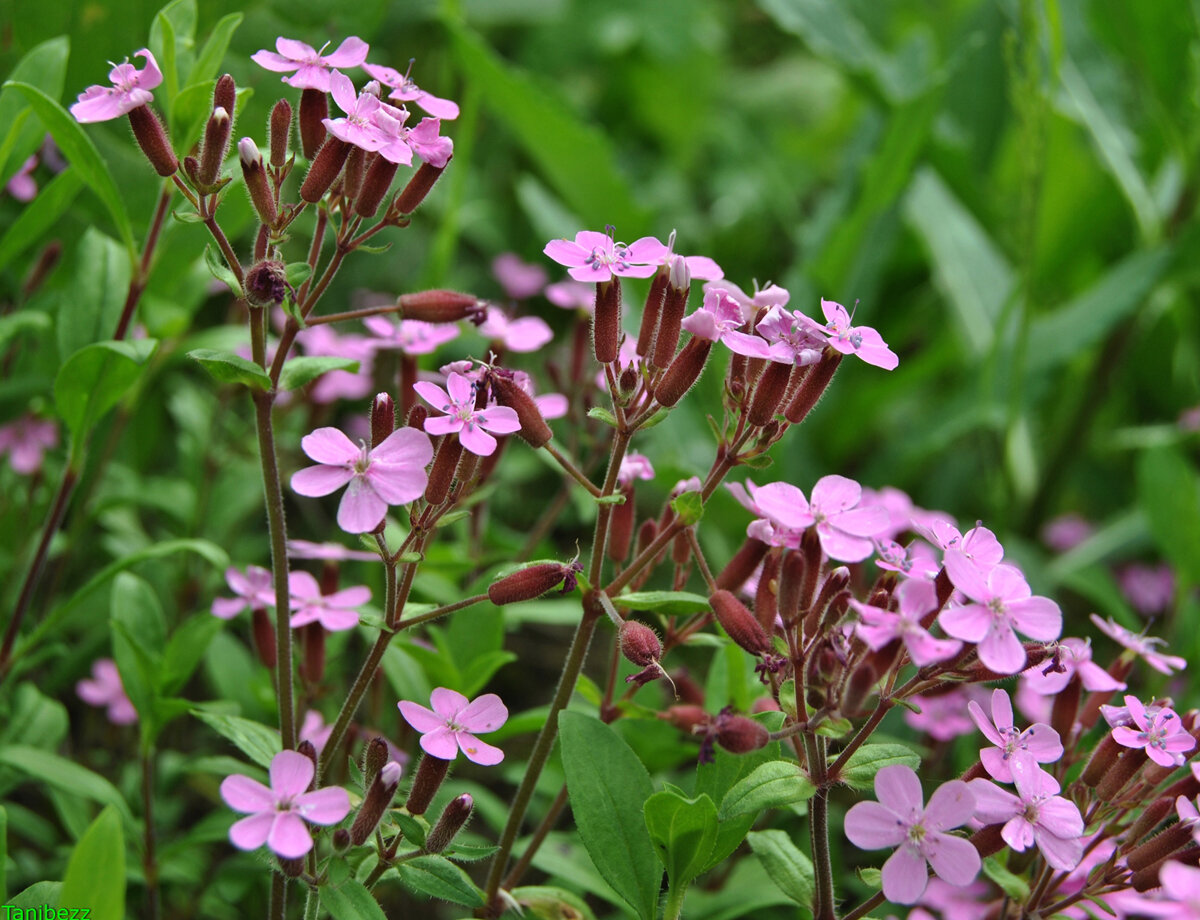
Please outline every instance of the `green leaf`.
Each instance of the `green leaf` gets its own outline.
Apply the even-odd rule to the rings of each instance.
[[[218,21],[192,67],[186,80],[188,85],[210,81],[216,77],[221,64],[224,59],[231,37],[245,17],[239,12],[228,14]],[[232,118],[234,113],[229,113]]]
[[[46,231],[55,226],[74,200],[84,183],[75,167],[68,167],[39,191],[35,199],[26,205],[0,238],[0,269],[28,248],[41,240]]]
[[[427,826],[420,821],[416,817],[399,812],[395,812],[392,816],[404,835],[404,839],[415,846],[423,847],[425,842],[428,830]]]
[[[200,363],[215,380],[221,383],[236,383],[263,390],[269,389],[271,384],[269,375],[256,363],[233,353],[207,349],[197,349],[187,353],[188,357]]]
[[[834,779],[844,782],[855,790],[866,790],[872,787],[875,775],[884,767],[901,764],[916,769],[920,766],[920,757],[906,745],[887,743],[865,744],[856,751],[851,756],[841,771],[841,776]]]
[[[1026,901],[1030,894],[1029,884],[1022,878],[1008,870],[1006,866],[1002,864],[998,856],[993,855],[985,858],[982,866],[984,875],[996,883],[1007,896],[1022,903]]]
[[[360,365],[359,361],[345,358],[313,356],[304,356],[289,359],[282,369],[279,380],[279,390],[292,390],[305,385],[328,371],[341,370],[357,373]]]
[[[305,262],[293,262],[287,264],[285,268],[286,279],[288,283],[294,286],[300,285],[312,275],[312,266]]]
[[[670,502],[671,507],[679,516],[682,522],[688,526],[695,525],[704,515],[704,504],[702,494],[696,491],[688,491],[679,495]]]
[[[44,906],[57,907],[59,900],[62,883],[55,881],[41,881],[33,884],[26,888],[7,902],[5,906],[9,907],[33,910]]]
[[[857,870],[858,876],[865,884],[874,889],[880,889],[882,885],[882,873],[879,868],[871,867],[862,867]]]
[[[402,883],[411,890],[470,908],[481,907],[484,903],[483,894],[474,884],[463,870],[443,857],[434,855],[427,855],[408,860],[397,867]]]
[[[192,714],[208,725],[236,746],[250,759],[264,768],[269,768],[272,759],[282,748],[278,730],[272,728],[255,721],[236,716],[207,711],[198,707],[192,709]]]
[[[87,431],[125,395],[138,379],[144,366],[157,347],[157,340],[143,339],[131,342],[117,341],[96,342],[81,349],[70,356],[60,368],[54,383],[54,394],[59,414],[76,439],[81,440]]]
[[[706,867],[718,834],[717,810],[711,798],[705,794],[689,799],[674,790],[664,790],[649,797],[644,804],[645,821],[656,852],[666,870],[673,888],[685,885],[701,873]]]
[[[386,916],[375,899],[362,883],[349,879],[336,888],[325,886],[320,889],[320,902],[335,920],[386,920]]]
[[[771,879],[794,903],[811,909],[816,878],[810,858],[796,847],[788,833],[782,830],[768,830],[748,833],[746,840]]]
[[[174,695],[185,685],[199,664],[213,638],[223,627],[224,621],[205,611],[193,615],[174,631],[167,643],[162,657],[160,675],[160,692],[164,695]]]
[[[44,127],[29,118],[31,113],[23,96],[16,89],[6,88],[0,94],[0,125],[6,133],[0,144],[0,187],[4,186],[20,169],[28,158],[41,146],[44,136]],[[51,99],[61,98],[64,86],[67,62],[69,55],[69,38],[63,35],[35,46],[24,55],[8,76],[9,82],[22,82],[38,87]]]
[[[43,332],[51,327],[51,321],[47,314],[38,310],[26,308],[0,318],[0,346],[6,345],[8,340],[25,333],[34,334]]]
[[[121,821],[114,806],[107,806],[95,819],[72,851],[59,897],[59,903],[68,908],[88,907],[92,920],[123,920],[125,913],[125,847]]]
[[[126,254],[119,242],[90,226],[80,241],[72,285],[64,297],[57,318],[57,333],[60,357],[66,358],[91,343],[108,339],[114,333],[128,295],[132,270]]]
[[[617,420],[611,411],[597,406],[588,410],[588,417],[597,419],[614,428],[617,428]]]
[[[700,595],[679,591],[645,591],[622,594],[613,599],[614,604],[626,609],[653,611],[671,615],[685,615],[709,610],[710,606],[707,598]]]
[[[720,820],[724,821],[745,814],[756,814],[768,808],[782,807],[807,800],[815,794],[816,788],[806,773],[793,761],[776,760],[760,765],[751,774],[740,781],[726,794],[720,805]]]
[[[204,252],[205,263],[212,275],[218,280],[226,284],[235,295],[239,297],[243,296],[243,290],[239,281],[225,261],[217,252],[211,244],[206,244]]]
[[[577,895],[565,889],[549,886],[522,886],[510,892],[513,898],[524,911],[527,916],[540,920],[595,920],[594,913],[584,900]]]
[[[1200,488],[1195,469],[1177,448],[1163,447],[1141,453],[1138,459],[1136,476],[1138,501],[1144,513],[1150,530],[1163,554],[1192,585],[1200,584]]]
[[[24,94],[45,128],[52,136],[65,157],[78,171],[79,175],[103,203],[111,216],[132,260],[135,247],[129,217],[122,197],[112,176],[94,144],[75,120],[53,99],[37,87],[24,82],[8,82],[5,86],[12,86]]]
[[[648,772],[627,743],[609,726],[592,717],[564,710],[559,716],[559,732],[563,764],[572,809],[580,837],[596,868],[608,884],[645,920],[653,920],[662,876],[644,819],[643,807],[653,790]]]
[[[7,814],[4,808],[0,805],[0,902],[7,902]]]
[[[34,780],[59,790],[116,808],[123,818],[132,824],[132,816],[124,799],[116,788],[106,779],[72,761],[45,750],[19,745],[7,745],[0,748],[0,764],[14,768]]]

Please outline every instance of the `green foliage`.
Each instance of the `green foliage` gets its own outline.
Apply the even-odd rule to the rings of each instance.
[[[71,855],[59,895],[59,903],[65,906],[85,905],[96,920],[122,920],[125,916],[125,849],[121,822],[115,807],[110,805],[102,811],[76,845]]]

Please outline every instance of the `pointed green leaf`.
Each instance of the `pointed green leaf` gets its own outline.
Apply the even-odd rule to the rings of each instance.
[[[777,808],[805,801],[815,794],[816,788],[806,773],[795,762],[779,760],[760,765],[751,774],[740,781],[726,794],[720,805],[720,817],[722,821],[745,814],[756,814],[768,808]]]
[[[208,612],[200,612],[189,618],[174,631],[167,643],[162,657],[160,675],[160,692],[164,695],[172,695],[182,689],[198,666],[214,636],[223,629],[224,621]]]
[[[649,797],[644,804],[645,821],[657,854],[666,870],[673,888],[687,884],[705,869],[717,838],[718,830],[717,809],[711,798],[704,794],[690,799],[673,790],[664,790]]]
[[[851,788],[862,791],[872,788],[875,775],[884,767],[894,765],[905,765],[917,770],[920,765],[920,757],[907,746],[899,744],[881,743],[863,745],[851,756],[841,771],[841,776],[833,779],[847,783]]]
[[[617,606],[629,609],[652,611],[672,615],[684,615],[706,611],[710,606],[707,598],[696,594],[680,591],[644,591],[622,594],[613,599],[613,603]]]
[[[677,513],[684,524],[690,526],[696,523],[704,516],[704,501],[699,491],[688,491],[679,495],[670,503],[673,510]]]
[[[1200,584],[1200,486],[1195,469],[1177,448],[1163,447],[1142,453],[1137,462],[1137,490],[1139,503],[1144,513],[1150,530],[1162,552],[1191,584]]]
[[[186,80],[187,85],[210,81],[217,77],[219,69],[224,58],[233,34],[244,19],[244,15],[240,11],[228,14],[218,21],[192,67]]]
[[[614,428],[617,427],[617,420],[611,411],[598,406],[588,409],[588,417],[597,419]]]
[[[608,884],[645,920],[654,918],[662,874],[644,819],[643,806],[653,792],[648,772],[631,748],[612,728],[593,717],[565,710],[559,714],[559,732],[563,764],[572,809],[580,837],[596,868]]]
[[[19,745],[8,745],[0,748],[0,764],[14,768],[36,782],[42,783],[65,792],[115,807],[124,819],[132,824],[132,817],[127,804],[118,790],[106,779],[71,760],[41,749]]]
[[[57,317],[56,328],[60,357],[65,359],[87,345],[111,338],[117,326],[129,291],[132,269],[125,251],[117,241],[93,227],[89,227],[84,232],[79,245],[72,285],[62,300]]]
[[[264,768],[269,768],[272,758],[282,749],[278,730],[242,717],[207,711],[200,708],[193,708],[192,714],[208,725],[236,746],[250,759]]]
[[[815,875],[813,866],[808,856],[798,849],[787,832],[780,830],[768,830],[748,833],[746,840],[771,879],[785,895],[797,904],[811,909],[815,886]]]
[[[989,856],[983,860],[983,874],[997,884],[1007,896],[1023,903],[1030,895],[1029,885],[1024,879],[1010,871],[1003,865],[998,856]]]
[[[93,920],[125,920],[125,846],[121,821],[115,808],[109,805],[100,813],[76,845],[69,860],[58,902],[65,907],[74,908],[87,907]]]
[[[24,97],[14,88],[6,88],[0,94],[0,128],[6,133],[0,143],[0,187],[4,186],[21,168],[27,158],[41,146],[44,136],[43,127],[34,119]],[[69,50],[69,38],[64,35],[39,44],[26,53],[8,76],[9,81],[26,83],[39,88],[51,99],[58,99],[62,96]]]
[[[125,394],[136,382],[149,358],[157,348],[157,340],[143,339],[131,342],[119,341],[96,342],[81,349],[70,356],[60,368],[54,384],[54,393],[59,414],[76,439],[81,439]]]
[[[236,383],[263,390],[270,389],[271,379],[262,368],[252,361],[230,352],[224,352],[211,349],[197,349],[187,353],[188,357],[198,362],[219,383]]]
[[[470,908],[480,907],[484,904],[483,895],[462,869],[441,856],[429,855],[406,861],[397,866],[402,884],[413,891]]]
[[[351,879],[346,881],[336,888],[327,886],[320,888],[320,904],[327,909],[334,920],[386,920],[386,916],[375,899],[362,883]]]
[[[285,391],[295,389],[305,385],[328,371],[341,370],[357,373],[360,366],[359,361],[345,358],[316,356],[302,356],[289,359],[281,371],[278,388]]]
[[[230,268],[212,245],[208,243],[205,247],[204,253],[205,263],[213,277],[227,285],[234,294],[239,297],[243,296],[242,288],[236,276]]]

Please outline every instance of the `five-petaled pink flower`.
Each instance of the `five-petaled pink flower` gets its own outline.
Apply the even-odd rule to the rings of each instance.
[[[493,765],[500,762],[505,754],[499,749],[479,740],[474,734],[494,731],[502,726],[508,718],[508,710],[497,694],[486,694],[472,701],[462,694],[446,688],[436,688],[431,695],[432,710],[413,702],[402,701],[397,704],[403,716],[421,735],[420,745],[427,754],[443,760],[454,760],[460,748],[469,760],[482,765]]]
[[[253,61],[269,71],[285,73],[295,71],[291,76],[281,78],[284,82],[296,88],[317,90],[328,93],[331,89],[330,72],[332,68],[345,69],[362,65],[369,51],[368,44],[354,35],[343,41],[336,50],[327,55],[322,54],[328,43],[319,51],[301,41],[279,37],[276,42],[277,53],[261,49],[250,57]]]
[[[1037,767],[1031,760],[1015,760],[1010,764],[1018,795],[1007,792],[988,780],[976,779],[968,783],[976,801],[976,818],[988,825],[1005,822],[1000,835],[1015,851],[1023,851],[1036,844],[1050,866],[1063,871],[1073,870],[1082,858],[1084,822],[1076,805],[1059,795],[1060,786],[1053,776]]]
[[[116,663],[112,659],[104,658],[95,661],[92,666],[92,678],[79,680],[76,685],[76,692],[82,700],[92,706],[106,707],[108,720],[117,725],[130,724],[138,720],[137,712],[125,692]]]
[[[1171,768],[1181,766],[1185,760],[1183,753],[1192,750],[1196,744],[1195,739],[1185,730],[1177,713],[1169,707],[1163,707],[1151,713],[1135,696],[1125,695],[1124,700],[1132,721],[1133,726],[1118,726],[1112,730],[1113,739],[1125,747],[1144,749],[1148,757],[1160,766]]]
[[[980,758],[985,769],[996,780],[1007,783],[1013,782],[1013,763],[1019,760],[1027,762],[1048,763],[1057,761],[1064,752],[1058,733],[1048,725],[1039,722],[1024,731],[1016,730],[1011,702],[1005,690],[994,689],[991,702],[992,717],[990,721],[977,702],[969,701],[968,707],[971,717],[985,737],[995,746],[981,751]]]
[[[546,286],[548,279],[545,269],[539,264],[527,263],[515,252],[506,252],[494,258],[491,265],[493,275],[500,283],[508,297],[515,300],[523,300],[541,293]],[[594,296],[594,288],[585,288],[589,302]]]
[[[503,310],[490,304],[487,309],[487,317],[478,330],[481,335],[492,340],[499,340],[506,349],[514,352],[525,353],[538,351],[553,339],[553,331],[541,317],[529,316],[513,319]]]
[[[1111,619],[1103,620],[1093,613],[1090,619],[1100,630],[1128,650],[1142,657],[1148,665],[1161,673],[1170,675],[1175,670],[1182,670],[1188,665],[1184,658],[1159,652],[1158,648],[1167,644],[1165,639],[1136,634],[1124,628]]]
[[[1055,656],[1049,664],[1040,664],[1027,670],[1022,675],[1036,693],[1046,696],[1055,696],[1065,690],[1072,679],[1077,677],[1084,690],[1091,692],[1109,692],[1126,689],[1126,684],[1116,679],[1092,660],[1090,640],[1072,637],[1060,640],[1055,651]]]
[[[371,596],[370,588],[358,586],[337,591],[327,595],[323,594],[315,577],[306,571],[291,571],[289,575],[289,588],[291,613],[290,624],[294,629],[317,621],[327,630],[333,632],[352,628],[358,624],[359,618],[356,609],[367,603]]]
[[[459,106],[453,101],[437,97],[417,86],[408,73],[402,74],[390,67],[368,63],[363,63],[363,68],[371,77],[394,90],[388,97],[403,102],[414,102],[431,115],[443,120],[455,120],[459,114]]]
[[[841,304],[823,299],[820,305],[827,322],[823,326],[810,318],[798,313],[798,319],[814,331],[824,335],[829,346],[843,354],[854,354],[867,363],[890,371],[898,365],[898,357],[893,353],[874,328],[863,326],[856,327],[851,325],[851,316]]]
[[[127,60],[113,67],[108,77],[113,85],[109,87],[94,85],[87,89],[70,108],[70,113],[79,123],[92,123],[115,119],[150,102],[153,97],[150,91],[161,84],[163,78],[153,54],[144,48],[134,53],[136,57],[144,58],[145,66],[140,71]]]
[[[1057,603],[1045,597],[1031,595],[1031,589],[1020,571],[1008,564],[998,564],[985,575],[968,565],[961,574],[957,586],[973,603],[943,611],[938,620],[947,634],[966,641],[978,643],[979,658],[986,667],[999,673],[1012,674],[1020,670],[1026,663],[1025,650],[1014,631],[1014,627],[1035,640],[1048,642],[1058,638],[1062,627],[1062,613]]]
[[[350,811],[349,794],[342,787],[329,787],[308,792],[308,788],[314,776],[315,768],[311,758],[295,751],[284,750],[274,756],[269,769],[270,788],[240,773],[226,777],[220,788],[221,797],[231,809],[250,815],[233,824],[229,834],[231,842],[241,850],[253,850],[265,844],[280,857],[292,859],[305,855],[313,846],[313,840],[304,822],[326,826],[340,823]]]
[[[666,245],[654,237],[643,237],[630,244],[617,242],[608,234],[596,231],[579,231],[573,242],[565,239],[551,240],[544,249],[544,253],[552,260],[567,267],[571,277],[578,281],[601,282],[610,280],[614,275],[627,277],[646,278],[655,274],[661,261],[669,253]]]
[[[386,514],[388,506],[407,504],[423,494],[428,478],[425,467],[432,458],[432,445],[428,436],[412,428],[399,428],[373,449],[362,443],[357,447],[338,429],[325,426],[302,438],[301,445],[305,453],[319,464],[299,471],[293,475],[290,487],[299,494],[311,497],[328,495],[344,485],[349,484],[339,506],[337,518],[340,528],[351,533],[365,533],[375,528]]]
[[[859,802],[847,812],[844,825],[846,835],[852,843],[863,849],[897,848],[885,863],[882,872],[883,892],[889,900],[902,904],[915,904],[924,892],[928,879],[927,862],[939,878],[954,885],[965,886],[975,880],[981,868],[981,860],[974,846],[968,840],[945,833],[970,821],[975,809],[974,797],[967,783],[956,780],[945,783],[935,790],[927,806],[923,806],[923,795],[920,782],[914,770],[906,765],[892,765],[879,770],[874,781],[878,802]]]
[[[920,619],[937,608],[936,590],[932,582],[909,579],[901,583],[896,590],[899,606],[896,612],[850,599],[849,603],[861,618],[855,629],[857,635],[874,651],[879,651],[894,641],[902,640],[914,665],[921,667],[950,658],[961,649],[962,643],[956,640],[937,639],[921,626]]]
[[[230,619],[249,607],[250,609],[274,607],[275,601],[272,574],[269,570],[257,565],[249,565],[244,573],[235,567],[228,568],[225,573],[227,584],[236,596],[232,598],[219,597],[214,599],[211,610],[214,616],[224,619]]]
[[[8,452],[10,465],[15,472],[22,475],[29,475],[40,469],[45,449],[55,447],[58,442],[58,432],[56,424],[50,420],[45,420],[30,416],[25,416],[0,427],[0,454]]]
[[[378,151],[389,143],[389,138],[377,123],[376,116],[382,106],[378,96],[370,92],[357,93],[351,80],[339,71],[334,70],[328,77],[331,95],[339,107],[346,113],[345,117],[335,119],[327,118],[322,121],[331,135],[345,142],[356,146],[367,152]],[[395,131],[398,135],[400,125],[396,124]]]
[[[442,344],[459,336],[459,327],[452,323],[432,323],[420,320],[402,320],[398,322],[385,316],[373,316],[365,319],[364,324],[376,338],[373,344],[376,349],[397,350],[407,355],[431,354]]]
[[[889,513],[881,506],[859,507],[862,491],[860,484],[846,477],[834,474],[822,477],[813,487],[811,501],[806,501],[800,489],[785,483],[773,483],[758,489],[753,498],[771,527],[783,529],[783,540],[774,545],[798,546],[799,532],[814,524],[823,552],[832,559],[843,562],[858,562],[867,558],[874,550],[873,536],[885,531],[889,525]],[[759,532],[749,534],[768,543],[774,542]]]
[[[466,376],[452,371],[447,378],[448,392],[436,384],[426,381],[418,381],[413,386],[417,393],[433,408],[447,414],[427,418],[424,427],[429,434],[442,435],[457,433],[463,447],[479,456],[489,456],[495,451],[498,441],[489,433],[510,434],[520,429],[520,423],[514,409],[494,405],[483,409],[475,409],[476,387]]]

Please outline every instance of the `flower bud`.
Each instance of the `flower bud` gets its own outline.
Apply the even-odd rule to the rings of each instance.
[[[267,669],[274,669],[277,660],[274,627],[271,619],[265,608],[257,607],[252,610],[252,633],[256,651],[261,662]]]
[[[774,630],[776,617],[779,609],[778,603],[779,575],[781,560],[781,550],[775,548],[764,557],[762,570],[757,586],[754,602],[754,615],[766,634],[770,635]]]
[[[363,771],[364,787],[370,787],[376,776],[388,762],[390,757],[389,747],[384,737],[376,736],[369,741],[364,750],[362,767]]]
[[[359,192],[362,182],[365,169],[365,160],[368,155],[366,151],[356,145],[351,145],[351,149],[347,157],[342,174],[342,183],[340,189],[341,196],[348,202],[355,200]]]
[[[666,265],[661,265],[653,278],[648,292],[636,346],[636,353],[643,358],[653,352],[655,333],[662,310],[663,299],[667,284],[670,268]]]
[[[716,740],[724,749],[735,754],[743,754],[764,748],[770,739],[768,730],[761,724],[745,716],[723,714],[718,717],[716,724]]]
[[[279,99],[272,110],[269,123],[269,140],[270,164],[276,168],[282,168],[287,162],[292,116],[292,109],[290,103],[285,99]]]
[[[395,430],[395,405],[390,395],[386,393],[378,393],[372,403],[371,416],[371,434],[372,448],[378,447],[380,443],[392,434]]]
[[[597,282],[595,308],[593,318],[593,349],[597,361],[602,364],[613,362],[618,358],[621,333],[621,284],[619,278],[615,277],[609,280]]]
[[[394,178],[398,165],[381,156],[377,156],[368,168],[355,204],[355,211],[359,216],[369,218],[375,215]]]
[[[638,528],[635,544],[635,552],[639,554],[647,549],[654,540],[658,532],[658,523],[652,519],[646,519]]]
[[[500,368],[491,368],[488,372],[487,377],[491,391],[499,405],[511,408],[515,411],[521,426],[517,434],[534,448],[539,448],[551,440],[553,433],[532,397],[516,381],[511,371]]]
[[[1130,887],[1139,892],[1144,892],[1161,886],[1160,874],[1162,866],[1166,859],[1146,867],[1134,873],[1129,881]],[[1190,866],[1196,866],[1200,855],[1200,847],[1193,846],[1175,855],[1174,861]]]
[[[741,647],[752,654],[760,655],[772,650],[771,642],[762,627],[748,609],[729,590],[719,589],[710,596],[709,600],[718,621],[727,634]]]
[[[213,102],[213,111],[222,107],[232,119],[235,112],[236,102],[236,83],[230,74],[226,73],[217,80],[214,87]]]
[[[400,295],[397,301],[402,319],[411,319],[434,323],[452,323],[466,318],[479,326],[486,318],[486,310],[473,295],[446,290],[435,289],[414,293]]]
[[[246,187],[256,211],[263,224],[267,226],[274,226],[278,218],[274,197],[271,191],[261,155],[254,141],[247,137],[241,139],[238,144],[239,158]]]
[[[1136,774],[1149,760],[1144,749],[1124,748],[1117,757],[1113,760],[1096,789],[1096,795],[1102,802],[1113,802],[1117,800],[1118,795]]]
[[[361,845],[369,838],[390,806],[395,794],[401,774],[401,766],[393,761],[384,765],[375,776],[368,789],[350,830],[350,841],[352,845]]]
[[[229,111],[218,105],[212,112],[206,124],[197,177],[200,188],[211,188],[221,177],[221,169],[227,152],[232,130],[232,121]]]
[[[168,177],[174,174],[178,168],[178,161],[167,137],[165,129],[155,113],[145,104],[131,110],[128,115],[136,141],[159,176]]]
[[[659,713],[658,717],[665,720],[678,729],[689,734],[694,734],[712,721],[712,716],[699,704],[681,704],[669,707],[665,713]]]
[[[759,427],[766,425],[772,420],[785,392],[788,378],[791,372],[791,365],[770,360],[759,378],[747,411],[747,417],[750,424]]]
[[[310,684],[319,683],[323,677],[326,657],[326,629],[318,622],[313,622],[300,627],[304,653],[304,658],[301,670],[302,677]]]
[[[297,746],[296,751],[305,756],[313,763],[314,767],[318,765],[318,756],[315,747],[311,741],[307,740],[301,740]],[[309,786],[309,791],[315,788],[315,776]]]
[[[687,564],[692,554],[691,540],[689,538],[689,531],[692,528],[686,528],[675,536],[672,542],[672,549],[671,558],[675,566],[681,567]]]
[[[790,626],[798,620],[801,610],[807,608],[807,598],[803,597],[803,590],[805,583],[805,560],[801,553],[794,551],[786,551],[780,563],[779,572],[778,609],[785,625]]]
[[[474,805],[472,795],[462,794],[451,800],[447,805],[439,819],[427,836],[424,848],[427,853],[436,854],[445,850],[471,817]]]
[[[440,505],[447,499],[463,449],[458,437],[454,435],[445,435],[441,440],[437,447],[431,466],[424,496],[427,503],[431,506]]]
[[[423,405],[414,405],[409,411],[405,421],[405,427],[414,428],[418,430],[423,430],[425,421],[428,417],[428,409]]]
[[[312,161],[326,139],[327,132],[323,123],[328,116],[328,99],[326,93],[319,90],[306,88],[302,92],[300,106],[299,123],[302,151],[305,158]]]
[[[1092,754],[1080,778],[1084,785],[1096,788],[1123,748],[1115,739],[1110,730],[1103,737],[1094,749]]]
[[[732,590],[739,588],[748,580],[769,549],[768,544],[754,538],[748,538],[716,577],[716,586],[721,589]]]
[[[672,361],[655,388],[654,396],[661,406],[671,407],[675,406],[699,379],[711,352],[713,342],[699,337],[693,337]]]
[[[678,345],[680,330],[690,290],[690,273],[682,256],[676,255],[670,259],[668,264],[669,274],[668,283],[664,293],[662,309],[655,334],[655,346],[652,362],[653,366],[663,368],[667,367],[675,356],[675,352]]]
[[[255,264],[246,272],[244,280],[244,292],[249,306],[261,308],[278,306],[283,303],[291,289],[286,278],[286,267],[282,262],[275,260],[264,260]]]
[[[658,663],[661,659],[663,651],[661,643],[654,630],[636,620],[626,620],[619,629],[619,641],[622,655],[632,663],[642,667]]]
[[[407,215],[412,213],[423,201],[446,168],[433,166],[428,163],[422,163],[407,184],[394,201],[391,210],[400,215]]]
[[[818,363],[811,366],[790,402],[785,409],[784,416],[792,424],[799,424],[813,408],[825,391],[842,359],[842,354],[827,348]]]
[[[344,828],[338,828],[332,834],[331,841],[334,851],[339,854],[343,854],[351,847],[351,840],[349,831]]]
[[[319,202],[340,174],[353,146],[331,135],[320,148],[300,189],[300,196],[305,202],[314,203]],[[306,90],[305,95],[310,91]]]
[[[610,527],[606,548],[607,557],[616,562],[622,562],[628,557],[631,546],[635,523],[635,505],[632,484],[621,488],[625,501],[621,504],[612,506]]]
[[[446,776],[450,762],[427,754],[421,760],[405,806],[409,813],[415,815],[423,815]]]
[[[530,565],[511,573],[490,585],[487,593],[492,603],[498,606],[532,600],[563,584],[563,593],[568,593],[576,588],[576,575],[583,570],[579,562],[563,563],[549,562]]]
[[[1192,828],[1189,823],[1180,821],[1168,827],[1158,834],[1126,853],[1126,865],[1131,871],[1135,872],[1166,859],[1192,843]]]

